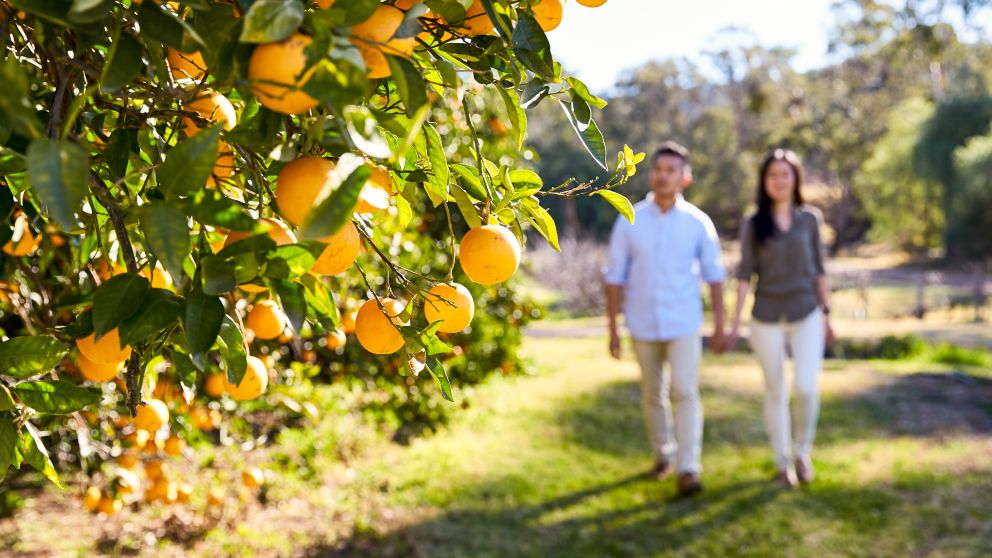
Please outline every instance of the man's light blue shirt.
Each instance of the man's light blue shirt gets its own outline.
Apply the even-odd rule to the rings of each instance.
[[[663,213],[649,193],[648,197],[634,206],[635,216],[633,224],[620,215],[612,228],[604,279],[607,284],[623,286],[625,298],[623,311],[627,328],[635,339],[654,341],[675,339],[696,333],[703,324],[703,310],[699,280],[709,283],[722,282],[725,278],[718,235],[710,218],[702,211],[679,196],[674,206]]]

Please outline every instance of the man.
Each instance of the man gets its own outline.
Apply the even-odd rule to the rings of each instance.
[[[649,178],[652,193],[636,205],[634,224],[619,216],[612,230],[605,278],[610,335],[609,350],[613,358],[620,359],[621,347],[616,318],[622,299],[625,324],[633,339],[633,348],[642,372],[642,404],[650,442],[655,455],[654,475],[660,479],[676,467],[678,494],[685,496],[702,491],[700,459],[703,429],[703,416],[698,387],[698,370],[701,357],[700,329],[703,323],[700,278],[710,285],[715,325],[711,346],[718,352],[723,350],[723,281],[725,277],[718,237],[711,219],[699,209],[683,199],[682,192],[691,182],[688,149],[674,142],[665,142],[654,154]],[[674,408],[674,425],[669,397],[670,390]],[[662,373],[666,361],[670,369],[670,375]]]

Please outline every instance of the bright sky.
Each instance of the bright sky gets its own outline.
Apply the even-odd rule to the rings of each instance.
[[[585,81],[594,92],[606,92],[623,70],[634,68],[650,60],[684,56],[705,65],[703,52],[740,44],[789,47],[798,50],[793,62],[796,69],[805,70],[826,65],[828,35],[834,21],[830,10],[831,0],[609,0],[598,8],[587,8],[572,0],[565,2],[562,24],[548,35],[555,59],[561,61],[569,73]],[[751,38],[737,32],[721,38],[719,31],[730,25],[750,30]]]

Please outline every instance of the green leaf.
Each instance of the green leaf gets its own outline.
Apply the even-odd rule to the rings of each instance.
[[[345,153],[340,159],[329,182],[330,188],[318,194],[315,205],[303,227],[299,230],[299,238],[306,240],[321,240],[337,232],[351,217],[362,189],[367,182],[371,172],[360,157]]]
[[[36,429],[29,422],[25,424],[25,431],[21,435],[18,446],[18,450],[24,461],[43,474],[49,480],[58,487],[62,488],[56,471],[48,453]]]
[[[580,124],[576,119],[571,108],[572,104],[564,101],[559,101],[560,106],[565,113],[567,118],[581,140],[583,145],[593,158],[604,170],[608,170],[606,159],[606,149],[605,140],[602,133],[594,121],[590,118],[587,124]]]
[[[459,163],[450,165],[450,168],[456,172],[461,179],[460,183],[471,197],[479,201],[485,201],[487,196],[477,167]]]
[[[142,56],[143,52],[140,43],[127,33],[122,33],[113,48],[113,57],[105,66],[100,85],[103,92],[109,92],[116,91],[133,80],[140,72],[143,66]]]
[[[161,261],[175,282],[179,282],[183,276],[183,263],[191,251],[190,230],[186,214],[179,209],[164,202],[153,202],[142,206],[138,210],[141,228],[147,245],[157,259]]]
[[[375,158],[385,159],[392,156],[392,152],[378,128],[378,123],[370,110],[363,106],[347,106],[342,111],[344,119],[347,124],[347,129],[356,147],[369,156]]]
[[[411,61],[405,58],[389,55],[385,55],[392,73],[392,77],[405,107],[406,115],[412,118],[420,108],[428,104],[426,89],[421,73]]]
[[[221,347],[221,354],[224,361],[229,382],[235,385],[240,384],[247,368],[247,354],[242,333],[233,319],[226,315],[222,324],[218,341]]]
[[[452,394],[450,381],[440,361],[435,356],[429,356],[426,360],[426,368],[434,379],[440,388],[444,399],[450,402],[454,401]]]
[[[126,174],[129,161],[132,150],[132,146],[136,147],[137,143],[137,136],[135,128],[119,128],[112,132],[103,153],[103,157],[109,168],[111,177],[116,180],[123,178]]]
[[[139,6],[137,18],[141,28],[142,34],[175,49],[183,51],[183,39],[186,33],[198,45],[203,46],[204,42],[197,32],[188,24],[175,14],[154,2],[144,2]]]
[[[218,124],[202,130],[192,137],[179,143],[168,151],[165,160],[159,168],[157,174],[159,189],[168,196],[174,197],[193,194],[203,189],[212,171],[218,156],[218,140],[222,128]]]
[[[98,338],[115,328],[121,322],[135,313],[142,303],[150,287],[149,280],[136,274],[126,273],[111,277],[98,288],[94,296],[92,315],[94,332]]]
[[[304,289],[303,285],[284,280],[272,281],[272,286],[279,299],[279,303],[289,322],[295,332],[300,332],[304,322],[307,308]]]
[[[73,0],[72,6],[66,14],[69,20],[74,23],[83,24],[99,22],[107,18],[113,7],[111,0]]]
[[[233,266],[223,258],[215,256],[206,256],[201,259],[201,269],[204,281],[203,290],[205,294],[217,296],[224,294],[236,288],[237,283]]]
[[[518,10],[518,22],[512,33],[512,46],[518,60],[537,75],[547,79],[554,79],[554,63],[548,39],[533,15],[523,10]]]
[[[211,296],[204,294],[201,290],[196,290],[187,297],[184,320],[183,324],[186,337],[186,347],[192,355],[206,353],[214,344],[219,334],[225,315],[224,305],[217,296]]]
[[[465,192],[462,187],[456,184],[449,190],[451,197],[455,199],[455,203],[458,205],[458,209],[468,226],[473,229],[482,226],[482,219],[472,203],[472,201]]]
[[[590,124],[592,117],[591,110],[588,104],[582,98],[575,95],[573,90],[572,94],[571,111],[579,130],[584,132]]]
[[[579,79],[572,77],[568,77],[564,80],[572,87],[573,95],[579,96],[590,105],[598,109],[602,109],[607,105],[607,101],[591,93],[586,85]]]
[[[448,22],[455,24],[459,24],[463,22],[466,16],[466,11],[472,4],[472,0],[426,0],[426,4],[434,14],[439,14]]]
[[[540,191],[543,186],[543,181],[535,172],[524,169],[517,169],[509,171],[509,177],[513,184],[514,190],[513,199],[516,200],[531,196]]]
[[[14,392],[24,404],[41,414],[67,414],[81,410],[89,405],[98,402],[100,398],[100,392],[96,389],[85,389],[68,382],[60,380],[51,381],[39,380],[40,381],[21,383],[13,387]]]
[[[74,230],[76,225],[74,214],[80,207],[83,199],[88,191],[87,180],[89,169],[89,161],[87,153],[78,145],[65,141],[60,142],[46,139],[36,139],[31,142],[27,151],[29,174],[32,188],[49,214],[63,230]]]
[[[628,198],[614,191],[605,189],[595,191],[595,194],[602,196],[620,213],[632,223],[634,222],[634,210],[632,205]]]
[[[450,173],[441,137],[434,126],[431,124],[426,124],[423,128],[426,143],[427,157],[430,162],[431,166],[433,182],[439,187],[441,192],[445,191],[449,181]]]
[[[18,457],[17,447],[18,443],[18,435],[12,420],[11,413],[0,413],[0,480],[3,479],[9,467],[15,464]]]
[[[304,18],[304,6],[299,0],[256,0],[244,15],[244,23],[239,41],[243,43],[264,43],[280,41],[288,37],[298,29]]]
[[[265,276],[282,279],[295,279],[307,273],[312,267],[324,247],[313,244],[312,248],[304,244],[296,244],[277,247],[268,258],[267,267]],[[268,272],[276,260],[286,272],[277,277]]]
[[[245,206],[229,198],[215,189],[204,189],[193,196],[178,200],[176,205],[188,215],[192,217],[202,224],[218,227],[229,230],[246,232],[255,230],[258,221],[250,214]]]
[[[13,409],[15,405],[15,403],[10,392],[6,386],[0,385],[0,413]]]
[[[300,279],[305,289],[304,293],[308,309],[313,310],[320,319],[321,325],[329,329],[337,327],[340,319],[339,311],[333,300],[331,293],[329,293],[322,282],[315,275],[307,274]]]
[[[522,149],[527,129],[527,118],[526,113],[520,105],[520,100],[515,90],[498,87],[497,90],[503,99],[506,110],[516,137],[516,145],[518,150]]]
[[[184,302],[169,290],[154,288],[149,290],[144,301],[136,313],[121,323],[119,327],[119,333],[121,345],[133,345],[149,337],[163,332],[176,323],[183,314]]]
[[[21,135],[30,138],[38,138],[44,133],[42,125],[38,118],[38,112],[32,101],[28,74],[14,56],[7,56],[0,68],[0,81],[4,85],[0,90],[0,115],[3,121],[8,124]]]
[[[546,238],[551,246],[556,250],[561,252],[556,225],[553,219],[547,211],[533,198],[524,199],[521,205],[527,213],[530,221],[540,233],[540,234]]]
[[[0,374],[17,379],[24,379],[38,374],[50,372],[67,354],[68,350],[65,344],[53,337],[41,335],[42,336],[27,336],[15,337],[0,343]]]
[[[534,77],[525,87],[520,99],[520,104],[522,108],[529,109],[537,105],[541,100],[549,95],[550,91],[550,87],[545,81],[538,77]]]
[[[361,59],[354,60],[343,58],[321,58],[313,67],[313,72],[307,81],[301,89],[325,105],[337,106],[350,105],[360,102],[368,86],[368,80],[364,66],[359,63]]]

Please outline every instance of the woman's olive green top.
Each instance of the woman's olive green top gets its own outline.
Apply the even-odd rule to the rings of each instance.
[[[821,213],[815,207],[805,205],[794,208],[792,227],[787,231],[783,231],[776,226],[775,233],[760,244],[755,234],[752,213],[742,224],[740,233],[741,249],[741,258],[736,277],[741,280],[751,280],[753,274],[757,274],[757,284],[755,290],[755,301],[752,311],[753,318],[763,322],[777,322],[784,319],[790,323],[805,318],[818,306],[817,278],[825,273],[824,262],[824,250],[820,238]]]

